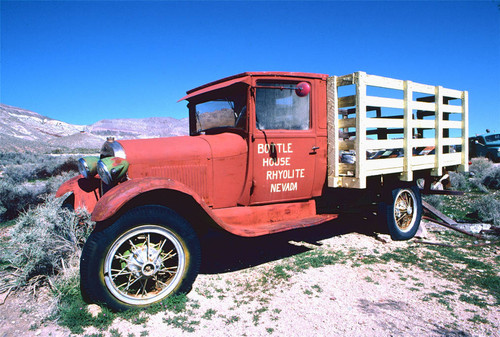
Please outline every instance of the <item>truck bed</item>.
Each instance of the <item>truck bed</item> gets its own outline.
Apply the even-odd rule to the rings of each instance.
[[[398,174],[402,181],[413,181],[415,171],[430,170],[432,175],[441,176],[444,168],[468,171],[468,92],[372,75],[360,71],[346,76],[330,76],[327,81],[328,149],[328,187],[366,188],[366,177],[390,174]],[[350,160],[343,160],[347,155]]]

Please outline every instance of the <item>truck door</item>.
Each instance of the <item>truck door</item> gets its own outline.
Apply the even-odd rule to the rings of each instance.
[[[298,82],[280,82],[258,81],[254,89],[254,98],[255,116],[253,138],[250,146],[253,153],[252,187],[250,193],[250,204],[257,204],[284,201],[306,199],[311,198],[316,161],[316,135],[312,126],[310,94],[304,95],[297,95],[296,90]]]

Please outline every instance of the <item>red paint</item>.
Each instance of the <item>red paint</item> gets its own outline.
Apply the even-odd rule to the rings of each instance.
[[[79,175],[74,177],[62,184],[59,188],[56,193],[56,197],[61,197],[67,193],[73,193],[74,197],[74,205],[73,205],[75,209],[82,208],[86,208],[90,212],[92,212],[96,203],[99,198],[99,192],[100,180],[95,178],[91,179],[86,179],[81,175]]]

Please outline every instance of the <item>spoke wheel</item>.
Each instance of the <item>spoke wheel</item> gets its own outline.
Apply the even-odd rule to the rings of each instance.
[[[410,240],[415,234],[419,227],[422,214],[422,205],[420,191],[416,185],[409,185],[411,186],[400,187],[396,187],[386,192],[386,195],[383,201],[379,204],[380,218],[386,225],[393,240]]]
[[[410,230],[415,222],[418,214],[414,211],[418,208],[417,207],[415,195],[413,193],[410,189],[403,189],[398,192],[395,199],[394,214],[394,220],[396,225],[402,232],[406,232]]]
[[[142,206],[130,210],[108,227],[91,234],[83,249],[80,266],[80,284],[83,299],[90,303],[101,303],[118,312],[132,308],[143,307],[159,302],[173,294],[189,292],[199,270],[201,262],[201,249],[196,233],[188,222],[173,210],[162,206]]]
[[[141,305],[153,303],[172,291],[184,272],[186,256],[180,241],[172,232],[163,227],[155,225],[143,225],[125,233],[114,242],[106,257],[104,267],[104,277],[106,285],[112,294],[119,300],[132,305]]]

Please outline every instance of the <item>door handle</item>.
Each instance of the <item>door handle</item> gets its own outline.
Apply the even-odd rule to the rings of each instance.
[[[313,146],[312,149],[312,151],[315,151],[321,147],[317,146]]]

